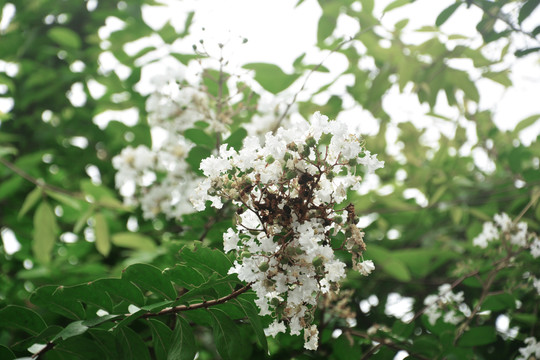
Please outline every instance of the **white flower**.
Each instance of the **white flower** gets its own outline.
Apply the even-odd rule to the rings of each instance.
[[[325,277],[328,281],[332,282],[336,282],[340,280],[344,277],[345,277],[345,267],[346,265],[342,262],[339,260],[335,259],[333,260],[325,263],[324,266],[327,273]]]
[[[309,329],[304,329],[304,339],[305,341],[304,348],[310,350],[317,350],[318,346],[318,337],[319,333],[317,328],[316,325],[312,325]]]
[[[470,314],[470,309],[464,302],[464,292],[453,293],[451,284],[442,284],[438,289],[438,295],[429,295],[424,300],[424,305],[426,305],[426,309],[424,313],[428,318],[430,324],[434,325],[438,319],[442,316],[444,322],[456,325],[465,318],[464,314]]]
[[[286,332],[286,328],[283,322],[278,322],[276,319],[268,328],[264,329],[265,335],[275,337],[278,333],[282,332],[284,333]]]
[[[374,264],[372,260],[365,260],[358,264],[358,270],[362,275],[367,276],[372,272],[375,268]]]
[[[226,233],[223,234],[224,246],[224,252],[226,253],[232,250],[234,250],[238,249],[238,243],[240,240],[237,233],[235,233],[233,229],[229,228]]]
[[[358,162],[359,163],[367,167],[366,173],[368,174],[372,173],[376,170],[384,167],[384,161],[381,161],[377,160],[377,156],[376,154],[372,155],[369,151],[365,151],[365,155],[364,157],[359,159]]]
[[[499,231],[498,230],[492,222],[485,222],[483,225],[483,229],[481,233],[475,238],[473,240],[473,245],[478,246],[482,248],[486,248],[489,242],[498,239],[499,235]]]
[[[529,360],[533,355],[536,359],[540,358],[540,342],[536,342],[538,341],[533,337],[529,337],[524,340],[524,342],[526,346],[522,348],[518,349],[521,355],[518,357],[516,357],[516,360]]]
[[[535,237],[531,243],[530,247],[531,255],[535,258],[536,258],[540,257],[540,241],[538,237]]]
[[[500,213],[502,214],[498,214],[494,215],[494,220],[499,227],[503,230],[501,231],[506,232],[510,230],[512,226],[512,221],[509,216],[505,213]]]
[[[540,294],[540,279],[536,278],[533,278],[533,286],[536,290],[538,294],[539,296]]]

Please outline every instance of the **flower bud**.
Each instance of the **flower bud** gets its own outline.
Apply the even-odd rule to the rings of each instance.
[[[269,269],[269,265],[266,261],[259,264],[258,269],[263,272],[265,272]]]
[[[275,159],[272,155],[268,155],[265,160],[266,160],[267,164],[272,164],[275,160]]]
[[[314,147],[316,144],[316,140],[311,136],[306,139],[306,145],[309,147]]]
[[[287,146],[287,148],[293,151],[297,151],[298,150],[298,146],[294,143],[289,143]]]
[[[313,259],[312,264],[316,267],[320,267],[323,263],[324,260],[322,256],[318,256]]]
[[[286,177],[289,181],[290,180],[296,177],[296,172],[294,171],[289,171],[286,173]]]

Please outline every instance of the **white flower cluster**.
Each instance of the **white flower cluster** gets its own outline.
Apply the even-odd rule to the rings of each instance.
[[[208,96],[205,92],[201,91],[191,84],[187,85],[184,80],[183,74],[174,74],[178,76],[157,76],[152,80],[157,89],[148,97],[146,104],[146,109],[148,113],[148,121],[150,126],[163,128],[170,132],[179,134],[187,129],[192,128],[195,122],[203,120],[210,123],[215,117],[214,112],[211,107]]]
[[[514,224],[510,218],[505,212],[494,216],[494,222],[485,222],[481,233],[473,239],[473,245],[486,249],[489,243],[499,240],[502,234],[504,234],[511,244],[523,248],[529,247],[531,253],[534,258],[540,257],[540,241],[536,235],[537,234],[528,233],[528,228],[526,222],[519,222],[518,224]]]
[[[151,149],[140,144],[137,148],[128,147],[122,150],[121,154],[113,158],[113,165],[116,170],[115,183],[127,205],[141,206],[144,218],[151,219],[162,213],[169,218],[178,218],[187,213],[192,213],[194,209],[186,195],[192,193],[200,180],[190,169],[185,160],[194,144],[183,136],[184,131],[194,127],[195,123],[203,120],[210,125],[208,129],[222,132],[226,131],[224,125],[216,119],[207,94],[192,85],[187,85],[183,73],[172,71],[169,75],[154,76],[152,83],[157,89],[147,98],[146,107],[148,114],[148,120],[153,135],[160,133],[153,140],[156,145]]]
[[[533,337],[529,337],[524,340],[524,342],[526,346],[522,348],[519,349],[520,355],[521,356],[516,357],[516,360],[521,360],[540,359],[540,342],[536,342],[538,341]]]
[[[124,202],[129,205],[140,205],[145,219],[155,218],[158,214],[163,213],[169,218],[179,218],[181,215],[195,211],[185,194],[193,192],[199,180],[191,173],[185,160],[193,144],[180,135],[168,137],[167,141],[160,147],[156,149],[151,149],[141,144],[137,148],[129,147],[124,148],[121,153],[113,158],[113,165],[116,170],[115,181],[117,187],[124,198]]]
[[[424,305],[426,305],[425,313],[428,317],[430,324],[434,325],[442,315],[444,323],[457,324],[470,314],[470,309],[464,302],[464,296],[463,292],[453,293],[452,288],[450,284],[444,284],[438,287],[438,295],[429,295],[424,300]]]
[[[339,291],[339,281],[344,278],[346,265],[333,252],[337,249],[352,253],[353,267],[366,276],[374,270],[373,261],[363,261],[362,253],[365,249],[362,232],[357,228],[353,205],[337,210],[337,205],[346,199],[348,189],[355,189],[362,180],[359,174],[373,171],[384,165],[365,149],[360,139],[350,132],[343,122],[329,121],[327,117],[317,113],[310,120],[296,123],[287,130],[280,128],[275,135],[267,133],[262,147],[257,137],[247,137],[240,152],[221,146],[218,157],[212,156],[202,161],[201,168],[207,177],[198,188],[193,203],[197,210],[204,210],[206,201],[211,201],[214,207],[221,208],[223,198],[238,205],[236,229],[229,229],[224,235],[224,250],[237,252],[237,259],[229,272],[238,274],[239,279],[251,284],[258,297],[256,301],[262,315],[272,315],[275,320],[266,330],[266,334],[274,336],[280,332],[285,332],[288,326],[291,334],[298,335],[303,331],[306,349],[316,349],[318,345],[318,331],[312,320],[320,294]]]

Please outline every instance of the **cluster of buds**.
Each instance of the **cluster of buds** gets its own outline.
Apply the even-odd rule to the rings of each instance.
[[[348,189],[357,189],[362,180],[361,175],[382,167],[383,163],[366,151],[360,138],[351,132],[344,122],[328,121],[327,117],[316,112],[310,123],[303,121],[295,123],[287,130],[280,128],[276,134],[266,133],[264,146],[260,145],[257,137],[247,137],[240,152],[222,146],[218,156],[211,156],[201,162],[201,169],[207,177],[199,186],[192,201],[196,209],[203,210],[209,200],[215,208],[222,208],[224,199],[238,206],[235,229],[229,229],[224,235],[225,252],[236,251],[237,257],[229,273],[237,273],[240,280],[250,283],[257,296],[256,304],[260,309],[260,315],[273,315],[274,321],[266,330],[267,335],[275,336],[278,332],[285,332],[287,324],[292,335],[299,335],[303,329],[306,348],[315,350],[318,345],[318,329],[312,323],[316,306],[321,294],[339,291],[339,281],[345,277],[346,264],[336,256],[335,250],[352,253],[353,268],[367,276],[374,268],[373,262],[363,260],[362,254],[365,249],[362,232],[358,227],[353,205],[339,206],[346,200]]]

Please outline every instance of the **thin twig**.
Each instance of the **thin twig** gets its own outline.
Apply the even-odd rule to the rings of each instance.
[[[191,305],[180,305],[175,307],[169,308],[164,309],[157,313],[147,313],[139,317],[144,319],[154,317],[165,315],[176,314],[180,312],[199,309],[203,308],[207,308],[221,304],[235,298],[249,290],[251,287],[251,283],[225,296],[214,300],[213,300],[195,304]],[[48,351],[53,349],[56,345],[53,341],[49,341],[43,349],[36,353],[31,356],[34,359],[38,359]],[[124,317],[125,318],[132,316],[132,314],[125,314]],[[115,317],[109,320],[119,320]]]
[[[84,193],[80,192],[75,192],[71,191],[46,183],[40,179],[37,179],[7,160],[1,157],[0,158],[0,163],[2,164],[18,175],[42,189],[46,192],[50,192],[62,194],[85,202],[92,205],[99,207],[107,208],[118,209],[118,205],[112,205],[105,202],[96,201],[92,201],[88,199]]]

